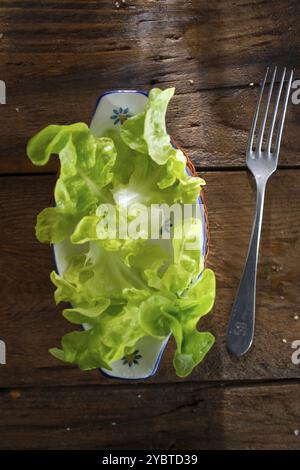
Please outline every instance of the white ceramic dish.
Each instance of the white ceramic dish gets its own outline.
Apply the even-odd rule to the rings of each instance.
[[[98,98],[90,127],[93,133],[98,136],[101,136],[105,130],[118,126],[129,117],[138,113],[142,112],[147,101],[147,93],[142,91],[132,90],[117,90],[103,94]],[[162,340],[155,339],[151,337],[143,337],[137,344],[135,352],[112,364],[112,370],[100,369],[103,374],[112,378],[125,379],[144,379],[153,376],[157,370],[164,350],[169,338]],[[62,275],[67,266],[66,259],[69,254],[78,248],[66,241],[52,246],[57,272]],[[202,220],[202,254],[204,259],[206,251],[206,221],[203,203],[200,196],[197,201],[200,206],[200,216]],[[88,328],[88,325],[83,325],[83,328]]]

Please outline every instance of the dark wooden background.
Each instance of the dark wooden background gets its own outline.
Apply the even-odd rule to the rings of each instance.
[[[267,194],[258,278],[257,323],[254,347],[244,358],[237,360],[226,352],[225,335],[229,314],[245,260],[255,200],[255,187],[245,168],[245,146],[258,91],[258,84],[267,65],[291,66],[299,73],[300,57],[300,4],[298,0],[129,0],[117,10],[113,1],[79,0],[0,0],[0,78],[7,84],[7,105],[0,105],[0,247],[0,293],[0,338],[7,344],[7,365],[0,365],[0,449],[86,449],[241,449],[300,448],[300,436],[293,432],[300,427],[300,367],[291,363],[291,342],[300,338],[300,321],[293,317],[300,314],[300,154],[300,106],[290,104],[280,159],[280,168],[270,182]],[[218,287],[216,305],[204,322],[216,335],[216,345],[202,364],[185,380],[176,379],[172,366],[173,344],[169,344],[156,377],[142,383],[118,382],[104,378],[96,371],[85,373],[56,361],[47,352],[69,328],[54,304],[49,274],[52,268],[50,249],[34,240],[35,215],[47,205],[55,180],[56,162],[41,168],[33,167],[25,155],[26,142],[31,135],[49,123],[89,122],[96,97],[107,89],[126,88],[148,89],[154,86],[177,88],[168,116],[168,130],[189,153],[198,170],[207,182],[206,195],[210,217],[211,245],[209,264],[216,271]]]

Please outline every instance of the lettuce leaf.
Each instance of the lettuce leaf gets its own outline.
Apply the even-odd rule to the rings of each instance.
[[[60,159],[60,173],[54,189],[55,206],[46,208],[37,216],[36,235],[41,242],[52,243],[67,241],[74,250],[68,259],[67,267],[62,276],[52,271],[51,280],[55,287],[55,303],[68,302],[71,306],[63,310],[63,317],[73,325],[86,324],[86,331],[73,330],[61,339],[61,348],[51,348],[50,353],[60,360],[77,365],[82,371],[101,367],[110,368],[111,363],[134,351],[137,343],[144,335],[162,339],[172,334],[176,342],[174,367],[178,376],[185,377],[201,362],[214,342],[214,337],[208,332],[198,331],[197,326],[201,317],[209,312],[213,305],[215,293],[215,277],[212,271],[203,267],[201,221],[193,215],[183,221],[174,220],[169,226],[170,240],[152,240],[148,229],[137,236],[122,237],[119,228],[114,233],[108,228],[120,221],[133,228],[141,206],[146,207],[146,217],[149,218],[154,205],[195,204],[204,182],[201,178],[191,177],[186,171],[186,160],[182,152],[172,146],[166,128],[165,117],[168,104],[174,93],[174,89],[163,90],[155,89],[150,91],[144,112],[128,119],[119,129],[108,130],[103,137],[95,137],[84,122],[67,126],[51,125],[42,130],[28,142],[27,151],[29,157],[35,165],[45,165],[53,153]],[[103,204],[114,208],[114,213],[102,214]],[[160,208],[156,216],[161,217]]]
[[[109,187],[113,177],[112,169],[116,158],[116,151],[113,141],[108,138],[97,138],[92,135],[86,124],[79,123],[69,126],[48,126],[29,141],[27,148],[28,155],[32,162],[38,165],[46,164],[52,154],[58,154],[60,161],[60,175],[55,187],[54,193],[56,206],[44,209],[37,218],[36,235],[39,241],[43,242],[58,243],[69,236],[83,216],[94,211],[99,204],[111,202],[112,198]]]
[[[163,91],[158,89],[154,89],[149,92],[148,102],[143,113],[137,115],[126,121],[122,127],[120,133],[123,140],[130,148],[149,155],[153,161],[160,165],[164,164],[171,158],[177,158],[177,155],[182,155],[181,151],[174,148],[170,143],[170,138],[166,130],[165,116],[169,102],[174,94],[175,88],[170,88]]]

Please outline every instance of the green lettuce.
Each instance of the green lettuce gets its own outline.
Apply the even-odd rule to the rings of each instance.
[[[149,218],[152,205],[195,204],[202,187],[205,183],[202,179],[189,176],[186,170],[186,160],[182,152],[172,146],[166,128],[165,117],[168,104],[174,93],[174,89],[163,90],[155,89],[150,91],[144,112],[129,118],[119,129],[109,130],[101,137],[94,136],[86,124],[80,123],[67,126],[51,125],[42,130],[29,141],[27,151],[29,157],[35,165],[45,165],[53,153],[60,159],[60,173],[54,189],[55,206],[46,208],[37,216],[36,235],[39,241],[49,243],[67,241],[74,250],[68,259],[67,267],[62,276],[52,271],[51,280],[56,288],[55,303],[68,302],[71,306],[63,310],[63,317],[74,325],[86,324],[85,331],[74,330],[62,337],[61,348],[53,348],[49,351],[58,359],[77,365],[84,371],[100,367],[110,368],[111,363],[134,351],[139,340],[145,336],[164,338],[172,334],[176,342],[174,365],[177,375],[184,377],[192,372],[193,368],[200,363],[215,341],[211,333],[198,331],[197,325],[202,316],[212,310],[215,294],[215,277],[212,271],[204,268],[204,260],[201,252],[202,240],[202,228],[200,220],[192,216],[183,222],[174,221],[170,240],[152,240],[148,230],[124,238],[118,230],[112,233],[107,222],[113,222],[114,215],[102,212],[103,203],[113,208],[118,222],[126,223],[131,228],[142,204]]]
[[[60,161],[60,176],[56,184],[54,194],[56,207],[45,208],[37,217],[36,235],[39,241],[44,242],[58,243],[71,235],[77,224],[84,215],[95,211],[99,204],[111,202],[112,196],[109,190],[109,185],[113,178],[113,169],[116,157],[116,150],[113,142],[110,138],[95,139],[86,124],[80,123],[69,126],[48,126],[29,141],[27,148],[28,155],[32,162],[38,165],[47,164],[51,154],[58,154]]]

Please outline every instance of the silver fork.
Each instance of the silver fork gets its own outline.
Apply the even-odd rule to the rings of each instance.
[[[237,356],[241,356],[249,350],[253,341],[255,320],[256,277],[260,238],[263,214],[264,200],[266,185],[269,178],[277,169],[280,147],[287,107],[294,72],[290,71],[284,96],[282,102],[281,97],[286,75],[286,68],[284,69],[275,99],[268,132],[266,126],[272,100],[272,95],[278,67],[275,67],[267,96],[266,106],[263,112],[257,138],[257,144],[254,149],[254,139],[267,78],[270,70],[267,69],[262,85],[249,136],[246,154],[246,162],[248,167],[255,179],[257,191],[256,209],[247,257],[243,273],[230,317],[227,335],[227,346],[230,352]],[[276,136],[274,134],[276,119],[281,107],[281,112]],[[267,146],[263,147],[264,136]]]

